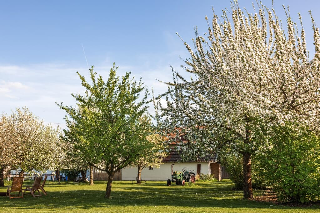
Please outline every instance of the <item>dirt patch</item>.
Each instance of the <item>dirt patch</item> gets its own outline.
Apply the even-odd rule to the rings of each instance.
[[[265,190],[261,196],[257,196],[252,200],[263,202],[269,202],[269,203],[281,205],[295,207],[304,207],[319,206],[320,209],[320,201],[307,203],[298,203],[292,202],[282,203],[278,202],[276,194],[270,190],[266,190],[266,192]]]
[[[266,190],[266,192],[265,190],[261,196],[256,196],[253,200],[264,202],[268,202],[276,204],[278,204],[277,196],[276,195],[273,191],[269,190]]]

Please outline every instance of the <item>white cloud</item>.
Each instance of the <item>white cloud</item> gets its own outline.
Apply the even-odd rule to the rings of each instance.
[[[7,87],[14,89],[28,89],[29,87],[25,85],[24,85],[20,82],[7,82],[5,83]]]
[[[25,85],[20,82],[13,82],[1,81],[0,84],[0,98],[1,96],[3,97],[10,98],[12,99],[17,98],[16,94],[23,92],[29,89],[29,87]]]
[[[3,94],[11,92],[10,91],[10,89],[4,86],[0,85],[0,95]]]
[[[10,65],[8,66],[0,66],[0,72],[1,76],[0,85],[0,91],[1,113],[10,113],[16,109],[16,108],[27,107],[37,116],[49,123],[63,123],[64,114],[54,102],[64,102],[69,105],[73,105],[74,101],[71,96],[71,93],[77,93],[83,91],[79,80],[75,72],[85,70],[74,67],[68,67],[64,65],[56,64],[37,64],[39,65],[19,66]]]
[[[24,68],[23,67],[8,65],[6,66],[0,66],[0,74],[15,75],[16,75],[24,71]]]
[[[62,102],[66,105],[75,105],[75,101],[70,93],[84,93],[84,89],[81,85],[80,80],[76,73],[78,70],[83,76],[89,77],[88,69],[84,68],[74,67],[61,64],[36,64],[38,65],[20,66],[11,65],[7,66],[0,66],[1,79],[0,80],[0,101],[2,105],[0,113],[7,113],[9,114],[17,108],[27,107],[37,116],[42,119],[47,123],[50,123],[64,127],[64,111],[60,110],[56,103]],[[152,87],[156,95],[166,91],[167,86],[157,80],[170,81],[171,69],[169,64],[153,66],[149,62],[147,65],[137,66],[128,66],[124,64],[116,64],[119,66],[118,75],[123,75],[127,72],[131,72],[137,81],[142,77],[142,80],[151,92]],[[112,63],[95,66],[95,71],[106,79],[109,71],[112,66]],[[153,110],[151,105],[150,110]]]

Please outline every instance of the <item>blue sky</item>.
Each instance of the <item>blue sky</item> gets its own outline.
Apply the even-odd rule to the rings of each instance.
[[[230,0],[138,0],[134,1],[126,0],[111,1],[107,0],[100,1],[68,0],[43,1],[37,0],[0,0],[0,113],[10,113],[17,108],[26,106],[35,114],[46,122],[64,127],[64,113],[54,102],[63,102],[68,105],[75,105],[70,93],[82,93],[83,89],[77,76],[76,71],[84,75],[88,75],[88,68],[93,64],[98,73],[107,77],[107,73],[114,61],[119,68],[119,76],[130,70],[137,79],[141,77],[147,86],[158,94],[166,90],[166,86],[155,79],[169,81],[172,75],[170,65],[179,70],[179,66],[184,62],[180,59],[188,57],[185,47],[176,32],[186,41],[190,43],[194,35],[194,29],[197,25],[200,35],[206,32],[206,26],[205,15],[212,19],[212,6],[219,16],[222,9],[230,7]],[[311,22],[307,11],[312,10],[316,22],[320,25],[320,0],[274,0],[277,13],[284,20],[282,4],[289,5],[294,21],[298,22],[297,13],[301,12],[306,31],[309,50],[313,51],[312,41]],[[239,0],[240,7],[245,7],[251,10],[252,0]],[[264,4],[271,7],[271,0],[263,0]]]

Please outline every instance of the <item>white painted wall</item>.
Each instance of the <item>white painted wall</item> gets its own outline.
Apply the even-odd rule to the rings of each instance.
[[[24,173],[27,178],[29,178],[34,179],[35,175],[35,174],[40,175],[47,175],[47,179],[45,180],[53,180],[54,176],[55,176],[55,172],[51,170],[47,170],[46,172],[41,172],[34,170],[32,171],[34,172],[30,172],[28,173],[26,172]],[[21,170],[20,169],[18,170],[10,170],[10,174],[7,179],[8,181],[10,180],[10,176],[13,177],[13,176],[17,176]]]
[[[160,168],[153,168],[153,170],[149,170],[149,168],[146,168],[142,170],[141,179],[144,180],[164,180],[171,179],[171,167],[172,163],[165,163],[160,165]],[[182,169],[188,170],[189,171],[193,171],[195,174],[197,171],[197,164],[201,164],[201,170],[200,172],[204,174],[210,174],[210,170],[209,163],[175,163],[173,166],[173,171],[182,171]],[[128,167],[123,169],[122,170],[122,180],[136,180],[137,175],[138,171],[137,167]]]

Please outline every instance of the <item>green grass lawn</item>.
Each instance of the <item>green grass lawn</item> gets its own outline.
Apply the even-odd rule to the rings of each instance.
[[[104,199],[106,182],[96,182],[92,187],[86,184],[72,183],[59,183],[47,181],[45,188],[49,195],[34,198],[28,193],[21,199],[10,199],[7,197],[0,197],[0,212],[104,212],[253,212],[257,213],[262,212],[320,212],[320,205],[316,204],[315,205],[292,207],[284,205],[280,205],[264,202],[250,201],[242,199],[242,191],[233,191],[231,181],[211,182],[196,182],[195,184],[183,186],[166,186],[166,182],[155,182],[149,181],[140,185],[130,182],[114,182],[110,200]],[[1,193],[7,190],[4,188],[0,188]],[[26,185],[31,183],[27,181]]]

